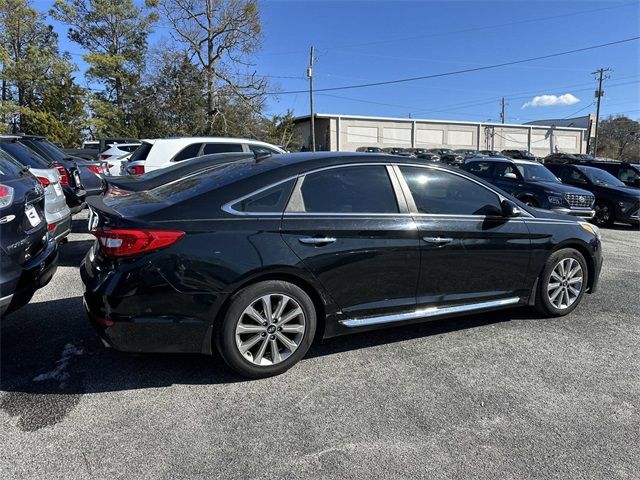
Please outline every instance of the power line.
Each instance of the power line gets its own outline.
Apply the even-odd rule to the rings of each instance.
[[[640,36],[630,38],[587,47],[560,52],[534,57],[484,66],[465,69],[454,71],[428,75],[377,82],[326,88],[316,89],[316,92],[336,91],[377,86],[396,84],[428,79],[437,78],[498,68],[518,64],[545,59],[577,53],[638,40]],[[294,91],[278,92],[265,92],[269,95],[279,95],[304,93],[307,91],[299,90]]]

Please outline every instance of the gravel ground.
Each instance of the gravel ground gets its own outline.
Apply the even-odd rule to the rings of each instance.
[[[91,242],[83,218],[74,221],[74,232],[62,250],[60,267],[52,282],[36,294],[30,305],[2,319],[0,362],[0,478],[288,478],[623,479],[640,478],[640,288],[639,232],[623,227],[603,231],[605,260],[599,293],[588,296],[574,313],[561,319],[539,319],[528,309],[465,317],[333,339],[313,347],[306,359],[282,377],[247,382],[233,375],[217,357],[182,355],[140,355],[115,352],[102,348],[86,321],[81,302],[82,285],[76,268]]]

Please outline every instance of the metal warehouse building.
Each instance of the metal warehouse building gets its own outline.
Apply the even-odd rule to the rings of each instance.
[[[358,116],[354,115],[316,114],[314,118],[317,150],[332,151],[354,151],[360,146],[397,147],[410,147],[492,150],[514,149],[530,151],[536,155],[543,156],[556,151],[571,153],[585,153],[587,145],[587,129],[578,127],[565,127],[553,125],[488,123],[402,118]],[[302,116],[294,119],[297,131],[303,137],[306,149],[311,147],[311,128],[310,116]]]

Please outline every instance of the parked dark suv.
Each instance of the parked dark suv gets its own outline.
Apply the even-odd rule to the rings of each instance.
[[[47,284],[53,276],[57,266],[57,242],[48,238],[44,209],[44,189],[35,177],[25,168],[0,150],[0,317],[28,303],[36,290]]]
[[[431,152],[434,153],[440,157],[441,161],[449,165],[456,166],[461,166],[464,162],[464,156],[456,153],[452,149],[442,148],[437,149],[430,149]]]
[[[414,155],[406,148],[400,147],[388,147],[383,149],[383,152],[386,153],[394,155],[410,157]]]
[[[566,163],[584,165],[601,169],[606,171],[621,181],[626,185],[631,187],[640,188],[640,164],[624,162],[599,160],[591,156],[580,154],[582,155],[574,155],[550,156],[545,159],[545,163]]]
[[[241,160],[152,190],[123,196],[89,198],[90,227],[97,240],[81,264],[85,306],[103,341],[118,349],[131,351],[220,353],[227,364],[243,375],[256,378],[283,373],[303,357],[316,336],[322,338],[474,312],[530,305],[549,317],[571,313],[586,292],[595,292],[602,263],[599,230],[589,223],[526,206],[508,194],[466,172],[419,159],[389,155],[326,152],[276,155],[262,162],[257,159]]]
[[[594,215],[593,207],[595,198],[591,192],[568,185],[564,185],[555,175],[544,166],[537,162],[522,160],[513,160],[509,158],[485,157],[486,158],[472,159],[468,160],[462,168],[467,171],[497,186],[530,206],[550,210],[559,213],[577,216],[590,220]]]
[[[547,164],[546,166],[565,183],[571,185],[588,190],[595,195],[595,214],[593,220],[596,225],[603,226],[610,226],[616,221],[637,226],[640,222],[639,210],[640,206],[640,189],[627,186],[617,178],[605,171],[591,166],[571,164]]]
[[[425,148],[411,148],[407,150],[415,156],[415,157],[430,161],[436,162],[440,162],[440,157],[436,154],[432,152]]]
[[[375,153],[381,153],[383,152],[382,148],[373,146],[362,146],[364,147],[359,147],[355,150],[358,152]]]
[[[537,157],[530,152],[526,150],[502,150],[502,155],[514,159],[527,160],[534,161],[538,161]]]

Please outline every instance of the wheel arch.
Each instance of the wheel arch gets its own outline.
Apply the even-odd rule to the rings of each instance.
[[[284,281],[295,285],[304,291],[311,299],[314,305],[316,312],[317,327],[314,337],[314,342],[323,337],[326,324],[326,316],[328,309],[331,309],[332,301],[327,297],[325,292],[303,273],[296,271],[289,270],[283,271],[265,271],[257,272],[245,278],[233,287],[228,294],[216,314],[212,324],[211,349],[217,337],[217,331],[222,319],[226,313],[232,300],[236,293],[250,285],[265,281],[271,281],[273,280]]]
[[[558,245],[550,252],[550,255],[560,250],[569,248],[578,251],[583,257],[587,265],[588,275],[587,287],[586,291],[589,292],[594,284],[596,266],[588,246],[580,241],[574,240],[570,240],[566,242]]]

